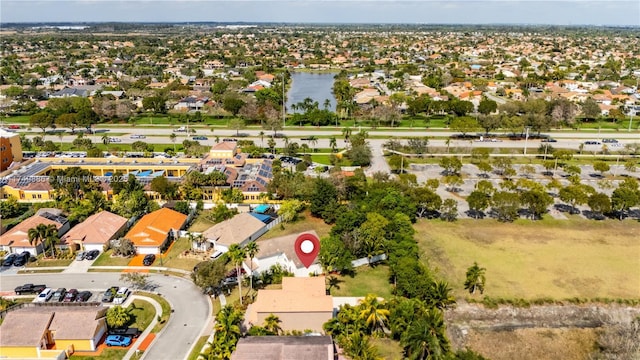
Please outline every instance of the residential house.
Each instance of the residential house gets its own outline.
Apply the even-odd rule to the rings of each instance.
[[[120,237],[126,229],[127,219],[107,211],[102,211],[87,218],[86,220],[72,228],[66,235],[61,238],[61,245],[66,247],[73,246],[77,250],[87,251],[94,250],[98,250],[102,251],[109,241]]]
[[[214,145],[213,145],[209,152],[208,158],[213,159],[226,159],[233,158],[238,152],[237,142],[233,141],[223,141]]]
[[[218,250],[226,253],[231,245],[236,244],[243,246],[252,241],[254,241],[267,231],[266,223],[249,213],[241,213],[236,215],[232,218],[219,223],[204,231],[203,235],[208,242],[203,250],[207,250],[213,247]]]
[[[162,208],[144,216],[133,226],[124,237],[131,240],[136,248],[138,254],[160,254],[170,244],[171,240],[177,237],[178,231],[182,229],[187,219],[187,216],[168,208]]]
[[[7,313],[0,327],[0,353],[2,358],[16,358],[20,359],[31,358],[64,358],[77,351],[95,351],[101,339],[107,331],[106,316],[107,307],[97,306],[60,306],[34,306],[24,307]]]
[[[187,96],[179,101],[174,107],[175,110],[190,111],[198,111],[202,110],[204,106],[209,100],[209,98],[205,97]]]
[[[318,237],[317,233],[313,230],[305,232],[293,234],[265,240],[259,242],[259,251],[249,264],[252,269],[254,274],[258,275],[263,272],[267,271],[273,266],[277,264],[292,273],[297,277],[308,277],[312,274],[318,274],[322,273],[322,268],[317,258],[309,268],[305,267],[299,259],[295,250],[295,243],[297,238],[301,235],[307,233]]]
[[[250,336],[248,337],[240,338],[234,351],[231,356],[231,360],[253,360],[257,359],[270,360],[297,360],[301,359],[310,360],[335,360],[335,348],[330,336]]]
[[[36,227],[41,224],[48,225],[54,225],[58,231],[58,236],[61,237],[68,231],[70,226],[68,221],[65,217],[61,216],[61,210],[55,209],[44,208],[39,210],[36,214],[26,219],[9,230],[0,236],[0,249],[12,253],[20,253],[26,251],[30,252],[34,256],[44,252],[44,244],[40,243],[30,243],[28,234],[29,230]]]
[[[282,281],[282,289],[259,289],[256,300],[247,310],[246,322],[250,325],[262,325],[265,319],[272,314],[278,317],[281,321],[281,328],[285,331],[297,330],[301,331],[308,330],[323,333],[323,324],[332,318],[334,309],[332,295],[327,295],[326,280],[324,276],[303,278],[297,277],[285,277]]]

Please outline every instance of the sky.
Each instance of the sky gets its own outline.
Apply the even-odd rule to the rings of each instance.
[[[640,26],[640,0],[560,0],[556,1],[512,0],[489,1],[485,0],[410,0],[406,1],[382,0],[291,0],[285,1],[261,0],[61,0],[0,0],[0,25],[15,22],[178,22],[274,22],[297,23],[375,23],[432,24],[519,24]]]

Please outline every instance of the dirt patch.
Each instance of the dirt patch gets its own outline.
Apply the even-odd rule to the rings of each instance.
[[[599,304],[534,306],[520,308],[509,306],[501,306],[496,309],[488,309],[481,305],[460,302],[456,308],[446,311],[447,332],[454,349],[463,349],[467,347],[493,360],[509,359],[577,359],[586,359],[597,350],[596,344],[603,329],[631,324],[636,318],[640,317],[640,306],[604,305]]]
[[[588,359],[590,354],[594,351],[594,347],[597,337],[597,329],[538,329],[521,329],[510,331],[471,330],[468,335],[468,347],[486,357],[493,360],[511,360],[515,359],[524,360],[555,359],[572,360],[583,360]]]

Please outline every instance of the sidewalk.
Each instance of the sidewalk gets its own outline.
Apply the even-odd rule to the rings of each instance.
[[[123,360],[128,360],[139,350],[143,351],[147,349],[150,344],[155,340],[155,334],[151,334],[152,329],[154,328],[158,321],[157,320],[158,316],[162,314],[162,307],[158,302],[151,298],[146,297],[137,295],[132,295],[126,302],[123,306],[127,307],[136,299],[147,301],[153,305],[155,309],[156,313],[148,327],[144,331],[135,342],[129,349],[123,358]],[[141,357],[144,358],[144,353]]]

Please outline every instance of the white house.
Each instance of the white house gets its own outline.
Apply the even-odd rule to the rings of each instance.
[[[297,277],[308,277],[312,274],[321,274],[322,270],[321,266],[317,258],[309,268],[306,268],[298,258],[295,249],[295,241],[301,234],[308,233],[318,237],[317,233],[313,230],[301,233],[288,235],[276,238],[264,240],[258,242],[259,247],[259,251],[256,255],[253,260],[245,265],[251,265],[253,269],[253,273],[257,275],[268,270],[274,265],[278,264],[287,270],[291,272]]]

